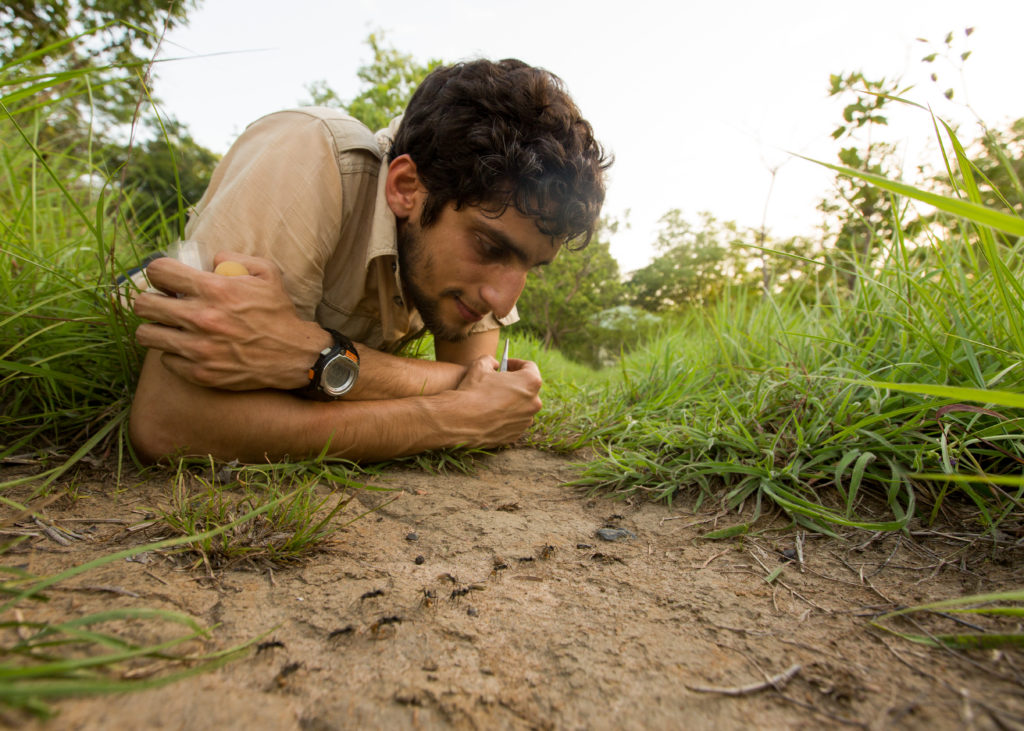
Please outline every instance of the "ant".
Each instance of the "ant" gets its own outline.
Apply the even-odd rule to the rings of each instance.
[[[375,637],[379,637],[382,629],[388,625],[394,625],[402,622],[402,618],[397,616],[386,616],[381,618],[369,627],[370,631]]]

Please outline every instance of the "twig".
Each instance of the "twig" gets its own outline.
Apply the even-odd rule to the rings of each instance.
[[[728,553],[734,549],[728,548],[712,556],[708,559],[701,565],[699,570],[703,570],[715,560]]]
[[[741,696],[772,688],[779,691],[802,669],[802,665],[796,664],[779,674],[771,677],[764,681],[741,686],[729,687],[718,687],[685,685],[687,689],[695,692],[714,693],[731,696]]]
[[[71,542],[61,534],[58,530],[51,526],[47,525],[34,516],[33,520],[48,538],[61,545],[66,546],[70,546]]]
[[[882,571],[890,562],[900,547],[901,543],[898,536],[897,539],[896,544],[888,557],[868,578],[870,578],[876,575]]]
[[[104,593],[109,593],[137,598],[141,598],[140,594],[116,586],[100,585],[81,585],[79,586],[60,586],[54,587],[54,590],[65,591],[86,591]]]
[[[165,585],[170,585],[167,581],[155,574],[151,572],[147,569],[143,569],[143,573],[144,573],[157,580]]]

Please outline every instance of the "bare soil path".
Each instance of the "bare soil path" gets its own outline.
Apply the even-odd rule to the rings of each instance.
[[[31,724],[38,729],[264,729],[423,728],[539,729],[686,728],[1024,728],[1024,653],[1014,650],[955,653],[915,645],[870,627],[869,618],[894,606],[1022,586],[1020,556],[964,551],[957,539],[853,533],[847,542],[810,536],[802,545],[803,565],[782,555],[795,553],[794,534],[718,541],[700,539],[708,530],[738,522],[737,516],[581,495],[562,484],[575,475],[567,459],[525,449],[511,449],[483,459],[475,475],[433,475],[393,468],[376,481],[396,493],[359,493],[345,511],[350,518],[397,495],[396,499],[338,533],[328,549],[299,567],[274,570],[228,569],[210,579],[203,569],[187,570],[168,556],[116,563],[69,581],[38,614],[66,617],[111,606],[148,606],[187,612],[215,630],[204,650],[230,646],[272,629],[258,649],[218,670],[157,689],[122,695],[60,701],[56,720]],[[43,575],[139,542],[116,524],[95,523],[89,540],[65,547],[41,538],[3,558]],[[147,483],[115,495],[101,484],[79,486],[78,499],[46,508],[52,519],[111,517],[138,520],[130,511],[161,502],[167,484]],[[606,542],[596,532],[605,527],[627,531],[624,539]],[[1,719],[13,725],[26,720],[7,712]],[[764,579],[780,565],[784,570],[771,584]]]

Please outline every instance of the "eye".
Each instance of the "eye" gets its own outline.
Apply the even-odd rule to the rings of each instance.
[[[484,237],[477,235],[475,237],[477,248],[481,257],[485,261],[498,261],[504,258],[506,254],[505,250]]]

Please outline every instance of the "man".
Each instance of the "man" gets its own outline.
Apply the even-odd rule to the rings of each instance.
[[[250,126],[221,161],[185,232],[214,266],[229,260],[243,264],[248,276],[225,277],[167,258],[155,260],[146,271],[151,284],[169,295],[142,293],[135,299],[135,313],[150,321],[137,328],[138,342],[149,348],[133,403],[129,433],[139,453],[151,461],[187,453],[253,462],[328,453],[355,459],[378,460],[451,446],[491,447],[512,442],[528,428],[540,407],[541,375],[533,362],[511,359],[506,373],[495,370],[499,327],[517,320],[515,305],[530,269],[550,263],[564,244],[590,241],[604,198],[604,173],[610,162],[557,77],[512,59],[495,63],[481,60],[437,69],[420,85],[401,120],[376,137],[362,125],[333,110],[305,109],[269,115]],[[435,335],[435,363],[389,355],[425,327]]]

